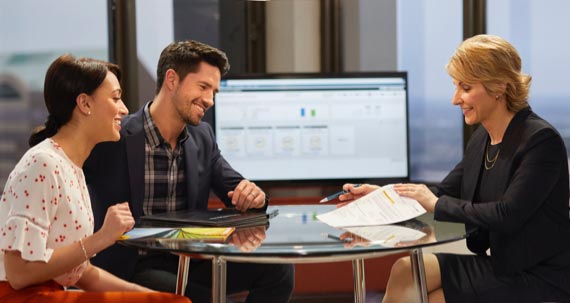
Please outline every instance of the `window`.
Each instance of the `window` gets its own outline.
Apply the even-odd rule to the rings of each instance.
[[[440,1],[406,0],[397,0],[397,7],[397,69],[408,72],[409,85],[410,123],[411,179],[415,181],[440,182],[462,157],[462,138],[463,121],[461,112],[450,103],[453,92],[452,80],[446,72],[444,67],[453,52],[462,40],[462,8],[461,1],[451,0]]]
[[[80,1],[72,0],[38,1],[32,0],[0,1],[0,187],[4,187],[5,181],[19,159],[28,148],[27,140],[33,128],[43,123],[47,117],[43,96],[43,84],[46,70],[50,63],[63,53],[70,53],[79,57],[92,57],[108,61],[107,0]]]
[[[570,26],[570,21],[567,17],[567,13],[570,9],[570,2],[562,0],[544,2],[536,0],[487,1],[487,33],[500,36],[512,43],[519,52],[523,62],[523,71],[532,76],[531,88],[529,102],[534,111],[555,126],[563,137],[568,153],[570,145],[570,107],[567,102],[570,98],[570,60],[568,54],[570,54],[570,42],[567,38],[567,30]]]

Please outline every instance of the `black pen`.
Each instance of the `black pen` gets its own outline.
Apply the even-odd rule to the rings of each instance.
[[[349,238],[342,239],[338,236],[334,235],[326,233],[324,233],[320,234],[324,237],[342,242],[349,242],[353,239]]]
[[[335,199],[339,197],[340,195],[349,193],[349,191],[345,190],[343,190],[328,196],[319,201],[319,203],[324,203]],[[361,186],[361,184],[355,184],[352,186],[357,187]]]

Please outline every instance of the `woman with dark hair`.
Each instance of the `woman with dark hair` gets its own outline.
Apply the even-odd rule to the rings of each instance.
[[[528,100],[531,77],[523,72],[521,59],[514,47],[502,38],[490,35],[477,35],[462,42],[445,66],[456,88],[451,103],[460,107],[467,125],[480,124],[467,144],[462,161],[432,190],[422,184],[398,184],[393,187],[398,194],[415,199],[438,220],[464,223],[468,232],[467,245],[472,254],[465,255],[441,253],[424,255],[424,260],[429,302],[570,302],[570,240],[568,160],[563,140],[557,130],[531,110]],[[393,265],[383,302],[415,302],[415,291],[411,273],[410,258],[402,258]],[[361,196],[375,189],[373,185],[355,187],[349,184],[344,186],[351,193],[340,197],[344,202]]]
[[[125,232],[133,228],[134,222],[127,201],[109,207],[102,228],[93,234],[94,223],[90,199],[81,167],[95,145],[100,142],[120,140],[121,118],[129,112],[121,100],[120,73],[118,66],[107,62],[86,58],[77,59],[70,55],[63,55],[55,60],[48,69],[45,80],[44,95],[49,116],[45,125],[33,133],[29,140],[31,146],[10,174],[0,201],[0,302],[189,302],[187,298],[156,292],[144,287],[120,279],[90,263],[89,259],[97,253],[113,244]],[[70,292],[63,289],[69,286],[75,286],[85,291],[81,292]]]

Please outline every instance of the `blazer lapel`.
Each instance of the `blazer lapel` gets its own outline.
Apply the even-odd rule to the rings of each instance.
[[[198,173],[199,169],[198,165],[199,165],[197,153],[198,153],[198,148],[196,143],[190,134],[188,138],[184,144],[184,150],[185,160],[187,191],[186,195],[187,199],[187,203],[188,209],[196,209],[196,202],[198,199],[198,193],[199,175]]]
[[[497,170],[499,174],[504,174],[496,178],[504,181],[499,186],[499,192],[504,193],[508,184],[511,182],[511,170],[514,154],[521,143],[522,132],[522,127],[523,123],[532,112],[530,108],[525,108],[527,109],[520,110],[513,118],[506,129],[501,146],[499,161],[497,164],[500,168]]]
[[[145,137],[143,127],[143,121],[142,110],[134,114],[132,118],[125,126],[126,129],[125,140],[129,178],[129,182],[131,197],[130,205],[135,221],[143,215],[144,184],[145,150]]]
[[[463,197],[467,200],[474,201],[475,191],[481,171],[481,166],[483,162],[485,155],[488,138],[486,130],[477,135],[483,138],[474,138],[474,146],[466,154],[463,163],[467,163],[465,169],[463,185]],[[532,112],[529,107],[518,112],[513,118],[506,130],[504,135],[499,158],[495,170],[499,173],[509,174],[512,161],[512,156],[516,149],[520,144],[520,138],[522,133],[521,128],[522,123]],[[500,186],[500,193],[504,191],[510,179],[500,175],[500,180],[505,180]]]
[[[485,148],[487,143],[487,139],[482,139],[477,142],[475,146],[466,153],[463,162],[465,165],[463,185],[463,196],[465,200],[473,201],[474,199],[476,186],[477,186],[479,178],[481,171],[481,166],[484,160]]]
[[[143,215],[143,208],[142,210],[144,195],[144,141],[144,133],[140,133],[126,138],[126,147],[129,177],[129,184],[131,191],[131,209],[135,218],[138,218]]]

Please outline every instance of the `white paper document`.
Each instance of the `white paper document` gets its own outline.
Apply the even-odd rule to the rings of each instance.
[[[409,198],[399,196],[393,189],[393,185],[386,185],[358,199],[347,205],[317,216],[319,220],[334,227],[366,226],[391,224],[409,220],[425,213],[426,211],[416,200]]]
[[[415,241],[427,235],[426,233],[407,227],[396,225],[382,225],[380,226],[373,226],[355,227],[343,228],[346,230],[369,241],[369,244],[379,244],[388,247],[393,247],[402,242],[406,242]]]

